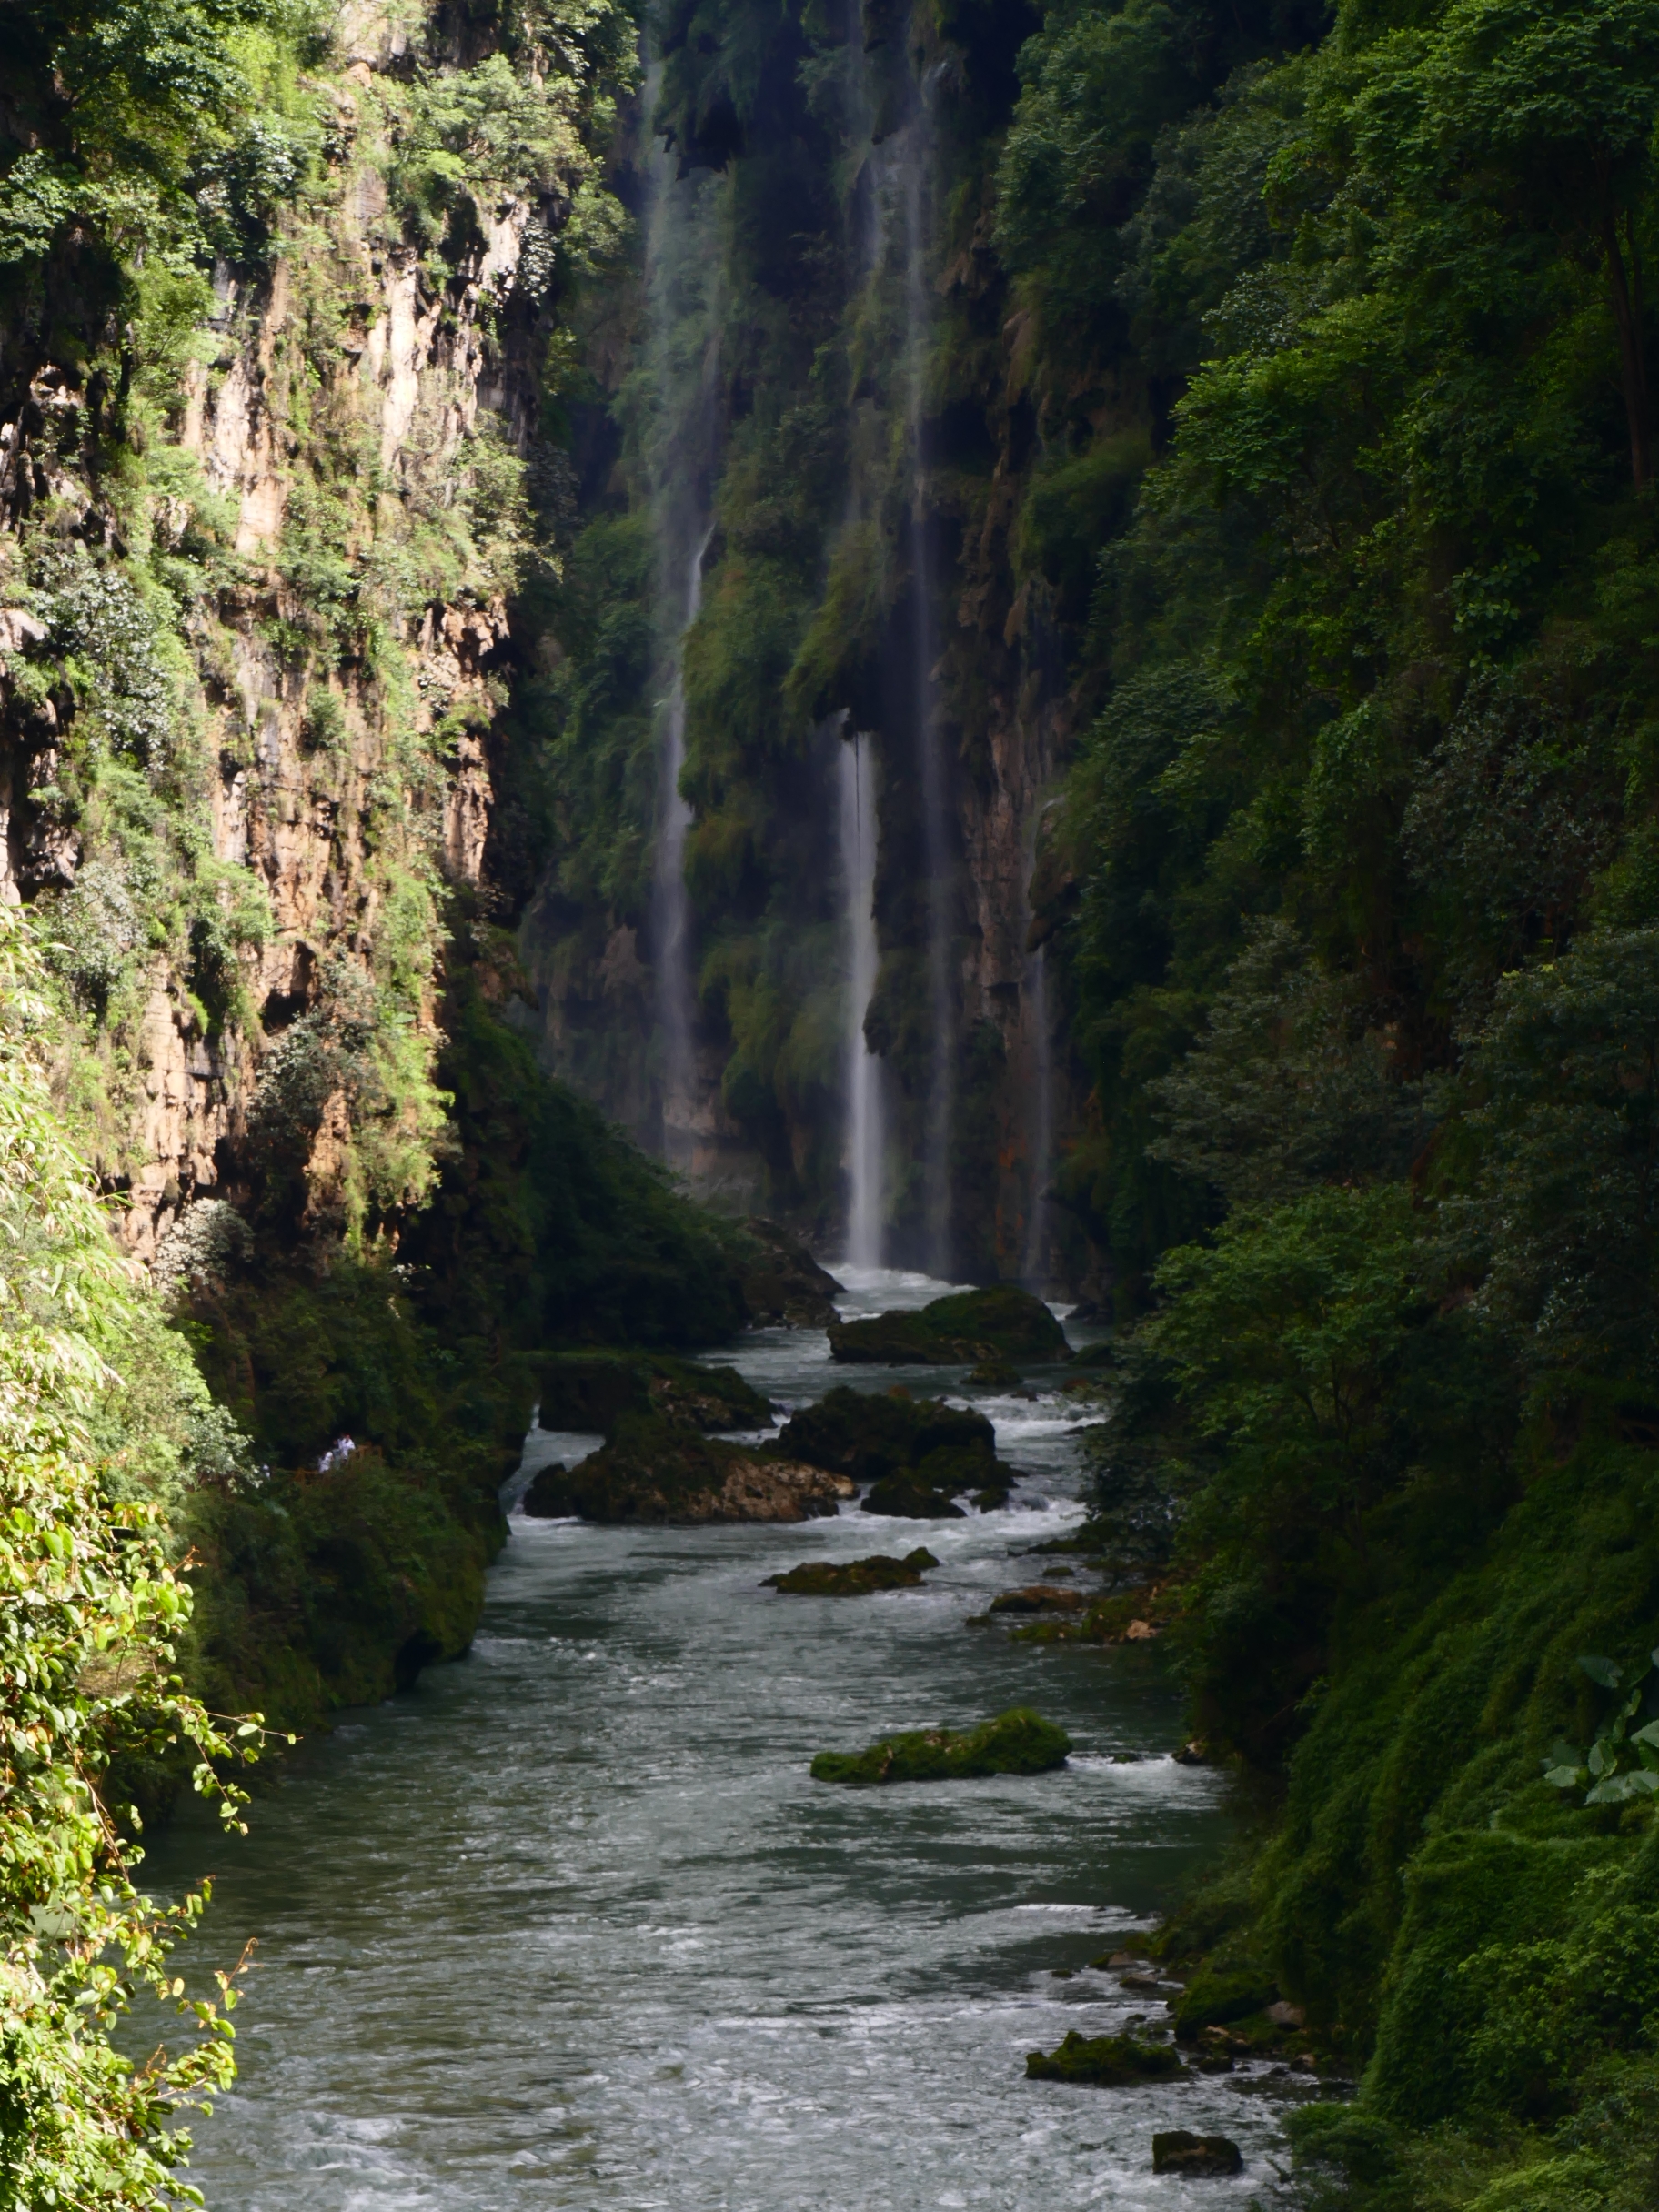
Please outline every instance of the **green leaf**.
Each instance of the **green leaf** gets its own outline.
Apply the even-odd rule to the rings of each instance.
[[[1616,1690],[1621,1684],[1623,1677],[1620,1668],[1611,1660],[1600,1655],[1580,1655],[1576,1663],[1584,1673],[1601,1686]]]
[[[1561,1765],[1548,1768],[1543,1777],[1547,1784],[1558,1789],[1575,1789],[1583,1786],[1586,1778],[1583,1766]]]

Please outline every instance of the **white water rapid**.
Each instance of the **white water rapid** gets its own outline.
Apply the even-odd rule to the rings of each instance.
[[[885,1136],[880,1063],[870,1050],[864,1029],[865,1015],[876,987],[878,956],[873,907],[877,839],[874,748],[867,736],[856,734],[842,741],[839,764],[839,830],[844,900],[849,985],[846,1004],[846,1161],[850,1194],[846,1258],[850,1267],[866,1270],[879,1268],[882,1262]]]

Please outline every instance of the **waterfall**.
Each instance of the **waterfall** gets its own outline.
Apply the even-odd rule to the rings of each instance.
[[[688,734],[683,643],[700,607],[703,563],[713,531],[711,510],[720,426],[720,235],[726,180],[700,172],[680,178],[677,156],[663,145],[647,166],[649,197],[645,232],[647,337],[635,403],[657,551],[657,640],[665,689],[659,695],[659,770],[652,891],[651,938],[660,1063],[662,1151],[681,1171],[693,1167],[694,1131],[706,1118],[696,1069],[694,949],[683,862],[691,811],[679,791]],[[648,116],[655,105],[662,65],[654,59],[647,70],[645,105]]]
[[[869,738],[856,734],[842,741],[839,764],[839,829],[849,980],[846,1006],[846,1158],[850,1191],[846,1258],[850,1266],[869,1269],[882,1265],[884,1131],[880,1063],[870,1051],[864,1030],[865,1014],[876,988],[877,948],[873,909],[877,834],[873,752]]]
[[[903,211],[907,404],[912,569],[911,701],[921,807],[927,897],[927,964],[930,1056],[923,1166],[930,1269],[938,1275],[950,1273],[951,1255],[950,1164],[954,1115],[954,1014],[950,977],[952,879],[948,795],[934,670],[934,576],[929,528],[925,407],[930,324],[927,276],[932,145],[925,83],[919,111],[897,136]]]
[[[664,727],[661,788],[653,897],[658,1010],[664,1048],[663,1091],[663,1146],[665,1157],[681,1168],[689,1168],[696,1101],[692,1021],[694,997],[689,955],[689,915],[684,872],[684,846],[692,814],[679,788],[685,759],[686,710],[683,641],[700,608],[703,559],[713,530],[709,527],[698,537],[684,581],[683,611],[673,649],[672,677]]]

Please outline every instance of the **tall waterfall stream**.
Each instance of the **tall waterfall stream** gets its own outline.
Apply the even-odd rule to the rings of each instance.
[[[154,1854],[148,1875],[166,1885],[208,1862],[219,1875],[200,1949],[233,1957],[248,1932],[260,1945],[238,2024],[239,2083],[198,2127],[191,2177],[220,2212],[914,2212],[940,2206],[1009,2212],[1242,2204],[1272,2179],[1274,2111],[1248,2072],[1116,2091],[1026,2081],[1023,2054],[1075,2028],[1100,2035],[1162,2006],[1089,1966],[1164,1905],[1227,1827],[1220,1779],[1172,1761],[1180,1706],[1153,1648],[1016,1644],[968,1619],[1035,1571],[1019,1553],[1075,1523],[1075,1407],[1048,1395],[981,1401],[1022,1481],[1008,1511],[943,1524],[886,1521],[856,1512],[796,1527],[609,1528],[514,1518],[473,1654],[302,1748],[238,1845],[181,1830]],[[969,1722],[1023,1702],[1066,1725],[1077,1745],[1068,1769],[1041,1777],[847,1791],[809,1781],[810,1755],[910,1725]],[[924,1540],[943,1563],[923,1588],[864,1599],[783,1597],[761,1577],[803,1560],[906,1550]],[[729,1355],[775,1399],[804,1403],[838,1381],[822,1332],[768,1331]],[[1152,2177],[1151,2135],[1167,2127],[1225,2131],[1246,2153],[1239,2182]],[[871,1312],[939,1292],[927,1279],[854,1271],[848,1309]],[[593,1445],[533,1430],[521,1472]],[[960,1382],[909,1369],[913,1392]],[[860,1389],[900,1379],[866,1368]]]

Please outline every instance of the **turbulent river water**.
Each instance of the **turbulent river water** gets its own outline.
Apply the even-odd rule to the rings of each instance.
[[[1242,2204],[1272,2179],[1273,2111],[1242,2075],[1118,2091],[1026,2082],[1023,2054],[1075,2028],[1100,2035],[1160,2006],[1087,1966],[1156,1914],[1226,1828],[1220,1781],[1173,1761],[1180,1707],[1151,1649],[1019,1644],[967,1620],[1037,1568],[1016,1554],[1075,1523],[1075,1407],[1058,1397],[979,1399],[1023,1480],[1008,1512],[926,1526],[850,1513],[797,1527],[618,1530],[514,1517],[471,1655],[301,1749],[240,1845],[210,1845],[217,1890],[198,1949],[218,1955],[256,1933],[258,1962],[238,2016],[239,2085],[197,2128],[191,2177],[217,2212],[904,2212],[976,2206],[1008,2212]],[[1041,1777],[847,1791],[809,1781],[809,1757],[907,1726],[971,1721],[1022,1703],[1065,1724],[1078,1745],[1067,1770]],[[906,1549],[924,1539],[943,1563],[922,1589],[858,1599],[782,1597],[760,1578],[799,1561]],[[779,1401],[808,1402],[838,1380],[821,1332],[757,1332],[726,1356]],[[1236,2183],[1152,2177],[1151,2136],[1164,2127],[1223,2130],[1243,2147],[1247,2167]],[[847,1311],[919,1302],[943,1288],[922,1278],[869,1273],[850,1285]],[[532,1431],[520,1478],[597,1443]],[[203,1835],[176,1835],[149,1870],[163,1882],[203,1862]],[[907,1371],[910,1389],[960,1387],[960,1377]],[[851,1370],[860,1387],[885,1387],[894,1375]]]

